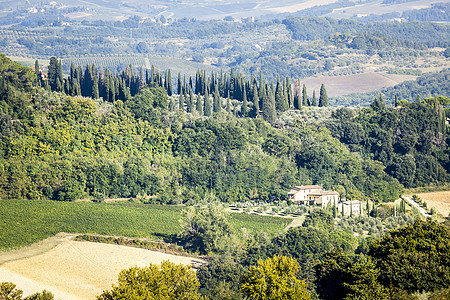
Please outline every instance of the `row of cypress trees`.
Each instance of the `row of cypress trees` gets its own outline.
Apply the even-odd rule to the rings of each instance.
[[[232,67],[229,76],[221,70],[219,74],[213,72],[208,76],[205,70],[197,70],[195,77],[178,74],[176,93],[179,95],[178,108],[190,112],[197,110],[201,115],[210,116],[222,109],[221,98],[227,98],[226,110],[231,110],[231,99],[241,101],[239,115],[257,117],[262,114],[265,119],[272,123],[276,118],[276,114],[290,109],[300,109],[304,106],[328,106],[328,98],[324,84],[322,84],[318,101],[314,90],[311,99],[307,95],[306,85],[300,88],[300,80],[296,79],[292,83],[289,77],[281,79],[278,75],[275,84],[273,81],[267,82],[259,73],[259,81],[255,75],[249,81],[240,73],[236,73]],[[98,71],[97,67],[93,64],[87,64],[83,71],[82,67],[71,64],[70,73],[67,78],[63,78],[62,65],[60,60],[52,57],[49,62],[47,79],[40,70],[37,60],[35,64],[35,70],[37,77],[37,84],[53,91],[63,92],[69,95],[91,97],[95,99],[101,97],[106,101],[112,102],[116,100],[128,101],[139,92],[144,85],[153,85],[165,88],[169,97],[175,94],[172,79],[171,70],[166,70],[164,74],[152,66],[150,70],[141,68],[139,72],[134,72],[131,65],[127,66],[123,71],[118,74],[107,69]],[[252,106],[249,110],[248,103],[252,102]],[[211,104],[210,94],[213,98]]]

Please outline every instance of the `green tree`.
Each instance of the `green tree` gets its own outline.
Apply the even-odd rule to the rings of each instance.
[[[317,102],[315,90],[313,90],[312,102],[312,106],[317,106]]]
[[[221,105],[220,97],[218,89],[218,85],[216,83],[214,86],[213,103],[213,111],[215,114],[221,111],[222,108]]]
[[[310,106],[310,105],[307,95],[307,89],[305,84],[303,84],[302,93],[302,101],[301,101],[303,105],[307,105]],[[301,107],[301,105],[298,106]]]
[[[248,113],[248,111],[247,104],[248,106],[247,100],[247,96],[246,89],[244,86],[243,91],[243,96],[242,107],[241,111],[242,117],[246,117]]]
[[[372,243],[369,250],[368,255],[372,257],[378,268],[380,268],[380,280],[383,286],[397,288],[412,293],[419,291],[435,291],[450,286],[450,229],[443,225],[436,223],[429,218],[425,221],[416,218],[414,224],[405,226],[391,231],[386,235]]]
[[[56,57],[51,57],[49,62],[48,69],[48,81],[52,91],[56,91],[57,89],[57,84],[58,80],[61,84],[61,82],[59,79],[58,73],[59,69],[59,65],[58,61]]]
[[[220,203],[211,203],[204,207],[198,208],[190,207],[187,209],[182,211],[182,218],[180,221],[182,229],[180,236],[184,241],[187,248],[191,248],[202,253],[208,253],[217,249],[217,247],[219,240],[230,233],[230,225],[228,221],[228,214],[224,208]]]
[[[324,254],[321,262],[315,266],[316,276],[316,282],[317,289],[322,299],[326,300],[330,299],[364,299],[368,300],[387,299],[386,291],[377,280],[379,271],[370,260],[363,259],[361,262],[353,263],[348,256],[343,253],[339,248],[333,250]]]
[[[113,285],[112,291],[104,291],[97,299],[101,300],[124,299],[197,299],[201,298],[197,291],[199,283],[195,273],[190,266],[184,266],[180,264],[175,264],[168,261],[163,261],[160,265],[150,264],[150,267],[133,267],[127,270],[122,270],[119,276],[117,285]]]
[[[328,98],[325,86],[326,85],[322,84],[320,90],[319,103],[319,107],[327,107],[329,105]]]
[[[290,299],[296,299],[300,300],[305,299],[310,299],[310,294],[306,289],[306,285],[305,281],[299,280],[297,277],[300,267],[295,259],[284,256],[278,256],[276,255],[272,258],[268,258],[265,260],[259,260],[257,266],[250,266],[248,273],[243,275],[241,289],[245,295],[251,299],[261,300],[265,299],[269,300]]]
[[[260,100],[258,96],[258,92],[256,84],[253,87],[253,100],[252,98],[253,104],[253,116],[255,117],[259,116],[260,110],[259,102]]]
[[[271,89],[269,88],[265,94],[262,100],[262,112],[264,119],[270,123],[274,123],[276,120],[277,116],[276,114],[275,99]]]

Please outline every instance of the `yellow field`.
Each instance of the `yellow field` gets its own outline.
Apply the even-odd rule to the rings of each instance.
[[[15,283],[18,289],[24,290],[24,296],[46,289],[54,294],[56,299],[72,300],[93,299],[103,291],[111,289],[113,283],[117,282],[118,275],[121,270],[134,266],[144,267],[152,263],[159,264],[164,260],[168,260],[174,263],[180,263],[186,265],[200,265],[202,261],[191,257],[177,256],[154,251],[115,245],[86,242],[78,242],[70,240],[66,240],[52,249],[35,256],[11,260],[0,265],[0,283],[5,281]],[[2,257],[9,253],[0,253],[0,262]],[[18,254],[19,250],[13,253]]]
[[[443,217],[445,217],[449,216],[450,212],[450,191],[442,191],[438,192],[417,193],[415,194],[427,203],[427,208],[430,209],[433,207],[437,210],[438,214],[439,214]]]

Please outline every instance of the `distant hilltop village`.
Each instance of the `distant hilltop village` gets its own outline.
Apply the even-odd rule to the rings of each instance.
[[[341,201],[340,197],[338,192],[334,191],[328,191],[324,190],[322,186],[316,185],[309,185],[305,186],[295,186],[288,192],[288,196],[289,200],[298,204],[307,206],[312,205],[319,205],[323,208],[332,207],[336,207],[340,214],[347,216],[354,215],[358,215],[362,214],[362,205],[361,201],[357,200]]]

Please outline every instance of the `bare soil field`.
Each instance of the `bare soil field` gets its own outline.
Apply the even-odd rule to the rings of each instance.
[[[449,216],[450,212],[450,191],[442,191],[438,192],[417,193],[415,194],[427,203],[427,208],[430,209],[433,207],[437,210],[438,214],[439,214],[443,217],[445,217]]]
[[[307,78],[300,82],[306,85],[308,90],[308,96],[312,97],[312,91],[316,90],[316,95],[318,98],[321,84],[325,84],[328,96],[333,97],[345,95],[353,93],[363,93],[368,92],[386,87],[390,87],[407,80],[413,80],[417,78],[416,76],[391,74],[377,72],[369,72],[365,73],[340,76],[322,76]]]
[[[79,242],[66,239],[55,247],[38,255],[29,256],[43,251],[43,242],[40,246],[41,250],[25,256],[21,255],[21,250],[16,250],[12,252],[0,253],[0,282],[6,281],[15,283],[18,289],[23,290],[25,296],[45,289],[52,292],[56,299],[70,300],[93,299],[103,291],[110,289],[117,280],[119,272],[133,266],[145,267],[151,263],[160,264],[163,260],[168,260],[174,263],[197,266],[201,265],[204,261],[189,257],[172,255],[154,251],[115,245],[86,242]],[[30,250],[33,246],[24,248]]]

